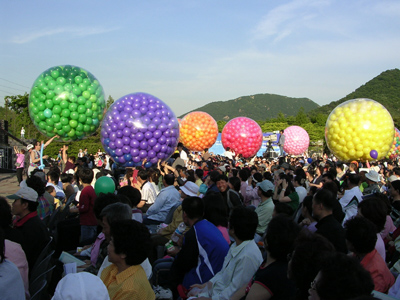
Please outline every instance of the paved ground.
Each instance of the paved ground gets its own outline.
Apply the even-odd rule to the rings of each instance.
[[[1,197],[5,197],[14,193],[18,191],[19,187],[16,175],[16,173],[0,173],[0,195]]]

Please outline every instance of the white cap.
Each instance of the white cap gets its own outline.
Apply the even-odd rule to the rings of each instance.
[[[199,186],[193,182],[189,181],[188,181],[183,185],[185,186],[180,187],[181,191],[188,196],[190,196],[195,197],[199,191]]]

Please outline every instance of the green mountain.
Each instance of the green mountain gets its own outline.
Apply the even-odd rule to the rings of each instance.
[[[314,115],[319,113],[328,114],[338,105],[348,100],[359,98],[367,98],[372,99],[382,104],[391,114],[393,118],[400,118],[400,69],[394,69],[392,70],[388,70],[383,72],[379,75],[358,88],[353,92],[338,101],[334,101],[329,104],[322,106],[311,111],[308,115]]]
[[[254,120],[263,120],[276,117],[281,112],[285,112],[285,116],[295,116],[298,112],[299,108],[303,107],[306,113],[318,107],[318,104],[307,98],[292,98],[284,96],[272,94],[255,94],[257,95],[243,96],[233,100],[213,102],[191,111],[202,111],[208,113],[217,121],[222,120],[228,121],[233,118],[241,116],[250,118]],[[183,117],[185,114],[179,117]]]

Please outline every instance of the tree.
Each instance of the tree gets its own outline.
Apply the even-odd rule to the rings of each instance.
[[[106,107],[107,111],[108,109],[114,102],[114,100],[111,96],[110,94],[109,96],[106,103]]]
[[[306,124],[310,122],[310,121],[305,112],[303,107],[300,107],[300,108],[295,118],[296,125],[301,126],[302,124]]]

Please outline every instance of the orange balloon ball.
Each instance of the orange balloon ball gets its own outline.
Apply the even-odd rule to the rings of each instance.
[[[188,114],[181,120],[180,125],[180,135],[179,139],[183,144],[187,148],[192,151],[202,151],[206,148],[210,148],[215,142],[217,138],[218,134],[218,126],[216,122],[213,117],[208,114],[204,112],[193,112]]]

